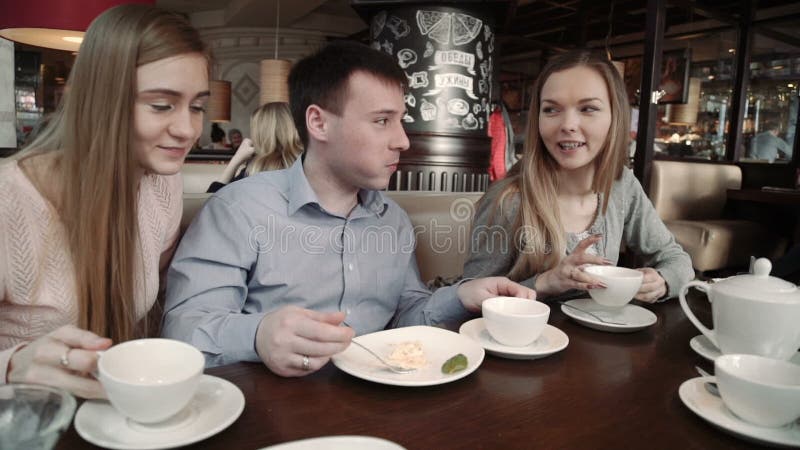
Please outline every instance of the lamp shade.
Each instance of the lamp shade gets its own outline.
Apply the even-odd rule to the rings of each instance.
[[[261,60],[260,67],[260,104],[264,104],[274,102],[289,102],[288,81],[288,76],[292,65],[290,61],[275,59]]]
[[[208,103],[208,120],[212,122],[229,122],[231,117],[231,82],[222,80],[211,80],[209,83],[210,95]]]
[[[700,92],[701,78],[690,78],[689,82],[688,99],[686,104],[675,104],[671,105],[669,113],[668,122],[676,124],[694,124],[697,122],[700,100]]]
[[[125,3],[140,3],[153,4],[155,0],[0,0],[0,36],[13,41],[26,44],[69,51],[78,51],[81,42],[85,31],[93,20],[104,11],[112,7]]]

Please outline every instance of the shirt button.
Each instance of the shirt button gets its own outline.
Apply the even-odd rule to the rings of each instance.
[[[349,264],[348,265],[348,270],[352,271],[354,268],[353,264],[351,263]]]

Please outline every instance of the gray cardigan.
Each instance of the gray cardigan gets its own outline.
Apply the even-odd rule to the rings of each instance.
[[[599,214],[585,234],[601,234],[603,237],[597,246],[597,253],[616,264],[619,256],[621,243],[625,243],[627,249],[642,257],[644,266],[655,268],[667,282],[668,297],[676,296],[681,287],[695,276],[689,256],[676,241],[659,217],[631,170],[626,168],[619,179],[613,183],[609,198],[606,214]],[[464,277],[477,277],[507,275],[514,263],[517,253],[512,227],[519,208],[519,194],[509,197],[502,209],[495,209],[494,202],[500,193],[498,189],[490,189],[479,203],[473,223],[471,242],[471,253],[464,267]],[[567,232],[567,254],[572,252],[581,238],[575,234]],[[524,285],[533,288],[538,273],[520,282]],[[497,210],[496,217],[490,217]]]

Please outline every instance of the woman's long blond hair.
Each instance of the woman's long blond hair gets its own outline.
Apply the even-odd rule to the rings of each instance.
[[[255,154],[247,169],[248,176],[264,171],[281,169],[289,167],[303,151],[303,146],[292,118],[288,104],[283,102],[273,102],[262,105],[252,113],[250,125]]]
[[[595,70],[604,80],[607,86],[611,110],[611,124],[605,143],[594,161],[595,167],[591,190],[602,194],[600,209],[604,215],[607,209],[608,198],[613,182],[619,179],[627,162],[627,145],[629,137],[630,112],[624,81],[610,62],[585,50],[580,50],[554,56],[544,67],[537,80],[530,104],[528,127],[523,157],[511,170],[507,178],[498,183],[497,189],[501,192],[495,204],[495,211],[503,209],[503,203],[518,193],[520,201],[518,212],[512,227],[514,245],[509,245],[516,253],[515,262],[507,275],[514,280],[523,280],[556,266],[566,253],[565,229],[561,221],[557,197],[559,164],[546,149],[539,132],[539,121],[541,93],[545,83],[552,74],[576,67],[582,66]]]
[[[66,94],[50,123],[21,155],[19,163],[32,168],[34,184],[57,209],[66,231],[75,274],[79,326],[118,342],[136,337],[135,274],[142,264],[138,235],[138,212],[137,201],[141,170],[131,145],[134,125],[133,111],[137,93],[136,73],[139,66],[169,57],[190,53],[199,53],[209,58],[207,49],[197,32],[182,16],[142,4],[126,4],[109,9],[96,18],[88,29],[73,67],[65,90]],[[28,158],[53,151],[52,166],[35,167],[39,158]]]

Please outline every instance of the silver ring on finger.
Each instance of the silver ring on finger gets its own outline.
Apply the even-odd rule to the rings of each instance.
[[[60,365],[66,368],[69,368],[70,363],[69,358],[69,353],[71,350],[71,348],[67,348],[67,350],[61,355],[60,360]]]
[[[310,360],[308,355],[302,355],[302,369],[307,371],[311,369],[310,364]]]

